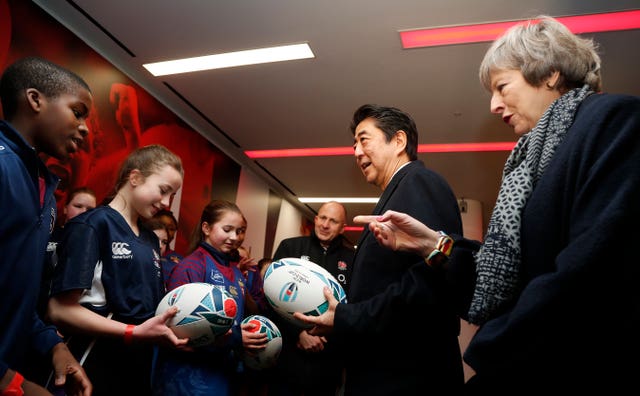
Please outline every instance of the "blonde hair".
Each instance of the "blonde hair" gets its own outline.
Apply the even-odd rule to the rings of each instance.
[[[602,85],[600,71],[601,61],[597,51],[597,46],[593,40],[581,38],[572,33],[567,27],[552,17],[543,15],[535,19],[513,26],[494,42],[486,53],[479,69],[479,78],[485,89],[491,91],[491,72],[497,70],[519,70],[527,82],[533,86],[538,87],[554,72],[560,72],[560,77],[555,88],[562,92],[588,84],[594,91],[601,91]]]
[[[129,176],[133,170],[137,169],[145,178],[158,171],[165,166],[168,165],[172,167],[184,177],[184,172],[181,160],[178,156],[163,146],[157,145],[150,145],[137,149],[130,153],[120,168],[112,196],[111,197],[115,196],[120,189],[127,183]]]

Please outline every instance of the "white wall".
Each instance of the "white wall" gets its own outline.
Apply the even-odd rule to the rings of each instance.
[[[300,212],[292,205],[287,201],[283,199],[281,206],[274,241],[274,253],[277,248],[283,239],[302,235],[301,228],[302,220],[303,218]]]
[[[238,187],[236,202],[247,219],[248,225],[244,246],[251,249],[251,256],[257,260],[265,256],[265,248],[266,228],[269,205],[269,186],[263,182],[250,170],[243,167],[241,171]],[[275,251],[282,239],[301,235],[301,226],[303,219],[303,214],[294,206],[283,198],[276,227],[273,249]]]
[[[461,215],[463,226],[463,233],[466,238],[482,241],[484,233],[482,202],[472,199],[462,198],[457,200],[461,211]]]
[[[182,191],[184,189],[180,188],[176,191],[170,207],[169,210],[171,210],[174,215],[174,216],[179,223],[180,208]],[[174,235],[174,238],[169,245],[170,249],[175,250],[175,243],[177,238]],[[187,236],[187,241],[189,238],[189,236]]]
[[[269,192],[268,186],[263,182],[252,172],[243,167],[240,175],[236,199],[236,203],[242,211],[248,223],[246,236],[244,246],[250,250],[250,255],[257,260],[264,256],[265,232],[268,212]]]
[[[484,230],[482,208],[482,203],[477,200],[463,198],[458,200],[461,211],[461,216],[463,224],[463,233],[465,238],[474,239],[479,241],[483,241]],[[471,324],[461,319],[461,330],[459,338],[460,349],[464,353],[471,339],[477,330],[477,326]],[[469,379],[474,373],[473,369],[464,363],[464,371],[465,381]]]

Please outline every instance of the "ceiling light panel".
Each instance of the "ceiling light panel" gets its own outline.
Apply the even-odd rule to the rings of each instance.
[[[234,67],[258,64],[303,59],[314,58],[314,54],[307,43],[255,49],[225,53],[160,62],[144,64],[143,66],[155,76],[160,76],[215,69]]]

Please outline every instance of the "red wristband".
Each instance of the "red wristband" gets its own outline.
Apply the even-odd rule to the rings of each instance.
[[[131,344],[133,340],[133,332],[136,326],[129,324],[131,325],[127,325],[124,334],[124,343],[127,344]]]
[[[24,377],[20,373],[16,372],[13,378],[6,388],[0,393],[1,396],[23,396],[24,392],[22,386],[24,381]]]

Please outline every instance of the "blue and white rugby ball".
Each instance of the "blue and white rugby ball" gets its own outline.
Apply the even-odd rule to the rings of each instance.
[[[265,348],[256,352],[245,351],[243,358],[244,363],[249,367],[255,370],[261,370],[275,366],[279,357],[282,347],[282,336],[280,330],[271,320],[264,316],[260,315],[251,315],[243,320],[242,324],[250,323],[255,326],[249,332],[258,333],[262,333],[267,335],[267,342]]]
[[[237,304],[233,297],[226,290],[207,283],[190,283],[177,287],[166,294],[157,306],[156,315],[163,313],[172,306],[177,306],[179,309],[178,313],[167,321],[167,326],[180,338],[189,338],[189,345],[197,347],[211,344],[217,336],[224,335],[232,327],[237,311]]]
[[[320,266],[310,261],[298,258],[284,258],[271,263],[264,274],[264,292],[267,300],[277,313],[287,320],[301,327],[309,328],[310,326],[294,318],[293,313],[298,312],[317,317],[328,310],[328,303],[323,293],[323,288],[326,286],[330,288],[335,298],[342,303],[347,303],[345,291],[337,280],[326,270]]]

